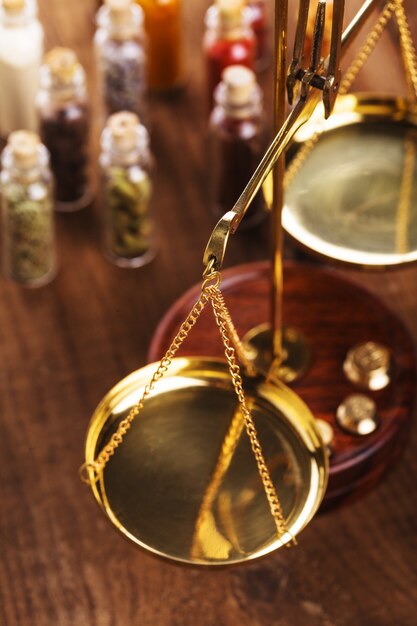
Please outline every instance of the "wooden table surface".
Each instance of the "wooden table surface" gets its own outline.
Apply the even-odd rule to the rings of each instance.
[[[57,216],[61,272],[51,285],[37,290],[26,290],[0,279],[0,396],[2,433],[0,439],[0,623],[5,626],[266,626],[415,626],[417,622],[417,433],[414,427],[405,455],[381,486],[354,504],[316,518],[301,535],[298,549],[282,551],[250,566],[216,572],[180,568],[157,560],[136,550],[108,525],[88,490],[78,479],[77,470],[83,459],[83,444],[89,417],[102,395],[121,378],[144,363],[153,331],[165,310],[200,277],[202,252],[213,223],[207,205],[208,188],[204,86],[200,48],[203,15],[208,1],[185,0],[188,81],[186,90],[176,96],[152,99],[153,148],[158,164],[155,198],[160,249],[154,262],[138,271],[114,268],[103,258],[97,245],[96,206],[77,214]],[[59,44],[73,47],[88,70],[91,88],[94,83],[91,46],[94,6],[90,0],[40,0],[48,46]],[[392,306],[409,329],[412,342],[417,344],[417,268],[382,274],[349,273]],[[382,41],[379,56],[367,67],[359,85],[381,90],[403,90],[399,57],[395,52],[396,28]],[[236,235],[230,243],[226,265],[265,258],[268,238],[267,224],[256,237]],[[415,0],[406,0],[416,36],[417,26]],[[96,155],[98,116],[91,148]],[[359,0],[347,0],[350,14]],[[270,89],[270,76],[263,76],[263,84]]]

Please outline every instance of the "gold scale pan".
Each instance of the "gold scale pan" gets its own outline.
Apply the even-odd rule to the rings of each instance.
[[[88,429],[85,450],[85,462],[80,471],[104,513],[124,536],[155,555],[183,564],[210,566],[225,566],[249,561],[295,542],[295,538],[315,514],[325,493],[328,473],[328,455],[315,419],[303,401],[279,380],[259,377],[247,362],[219,289],[220,273],[229,234],[235,231],[252,199],[288,145],[295,132],[312,114],[320,98],[320,91],[311,85],[320,81],[329,113],[337,91],[337,75],[340,41],[345,49],[377,3],[369,0],[340,38],[344,2],[335,0],[335,11],[338,17],[334,30],[330,61],[303,78],[298,100],[267,151],[236,206],[221,219],[212,233],[204,257],[205,269],[201,294],[160,363],[153,363],[134,372],[111,389],[95,410]],[[211,306],[225,347],[226,360],[200,357],[176,357],[176,352],[192,331],[204,306]],[[275,27],[277,56],[286,42],[287,3],[277,0]],[[318,49],[324,24],[317,19],[314,41]],[[281,71],[277,78],[284,84],[286,75]],[[301,3],[305,12],[309,8],[306,1]]]

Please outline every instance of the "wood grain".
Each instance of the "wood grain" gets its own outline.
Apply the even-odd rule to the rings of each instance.
[[[135,550],[108,525],[88,490],[78,481],[77,468],[82,460],[84,439],[90,413],[109,387],[144,362],[153,331],[168,306],[200,278],[202,252],[212,225],[208,204],[206,120],[200,47],[203,14],[209,2],[185,0],[185,31],[188,54],[188,89],[169,98],[153,98],[151,107],[153,148],[158,164],[155,204],[159,234],[159,254],[152,264],[138,271],[117,269],[103,259],[97,245],[97,205],[79,214],[57,216],[61,272],[50,286],[30,292],[0,279],[0,404],[2,431],[0,439],[0,624],[10,626],[235,626],[416,626],[417,590],[417,489],[416,428],[412,431],[406,454],[384,484],[356,504],[316,519],[302,534],[298,548],[281,552],[251,566],[218,572],[183,569],[157,561]],[[48,43],[73,46],[89,72],[91,94],[95,95],[91,48],[93,0],[39,0]],[[382,275],[351,274],[391,304],[411,331],[415,347],[417,340],[417,270],[412,268]],[[393,39],[387,36],[381,43],[379,60],[365,70],[356,88],[370,84],[372,88],[403,89],[399,58],[393,50]],[[259,231],[233,237],[227,257],[228,265],[267,258],[268,224]],[[414,0],[406,0],[417,36],[416,9]],[[91,153],[96,156],[98,115]],[[265,73],[261,82],[269,86],[270,77]],[[358,0],[351,0],[349,12],[358,5]]]

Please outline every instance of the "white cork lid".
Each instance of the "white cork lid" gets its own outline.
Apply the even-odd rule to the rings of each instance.
[[[225,98],[228,104],[232,106],[242,106],[248,103],[251,97],[254,88],[256,84],[256,77],[254,72],[245,66],[239,65],[233,65],[226,68],[222,74],[222,81],[224,84],[225,94]]]
[[[18,13],[24,10],[26,4],[25,0],[3,0],[2,5],[4,10],[11,13]]]
[[[245,3],[244,0],[216,0],[215,5],[217,7],[219,19],[221,23],[225,26],[230,27],[241,22],[242,17],[242,13],[245,7]]]
[[[129,21],[130,15],[130,11],[132,4],[132,0],[105,0],[105,4],[109,11],[112,21],[113,21],[120,25],[124,24]]]
[[[48,52],[44,57],[44,61],[50,72],[54,84],[64,86],[72,83],[75,75],[80,67],[77,57],[74,51],[68,48],[60,47],[55,47]]]
[[[117,150],[124,151],[128,151],[135,148],[137,141],[137,130],[140,123],[139,117],[131,112],[123,111],[111,115],[108,120],[107,125],[111,135],[113,145]]]
[[[40,138],[37,134],[30,131],[22,130],[12,132],[9,136],[7,144],[15,164],[15,165],[23,169],[29,169],[36,166],[38,162],[39,147],[41,146]]]

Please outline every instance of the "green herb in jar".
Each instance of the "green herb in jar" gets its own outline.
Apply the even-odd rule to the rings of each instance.
[[[9,278],[27,286],[37,286],[44,285],[52,279],[55,273],[54,211],[53,205],[52,179],[49,167],[49,155],[36,134],[26,131],[17,131],[9,135],[7,146],[2,155],[2,169],[0,177],[1,189],[2,227],[2,256],[4,272]]]
[[[117,257],[134,258],[146,254],[152,246],[152,225],[149,213],[149,205],[151,194],[151,184],[149,176],[142,170],[134,167],[136,176],[132,176],[128,169],[113,167],[108,173],[106,189],[109,215],[109,244],[112,251]]]

